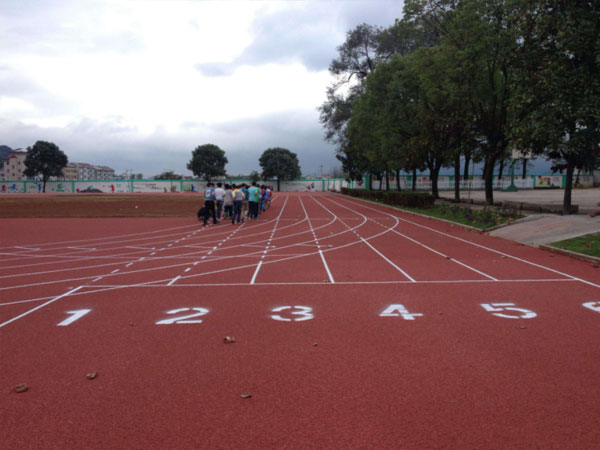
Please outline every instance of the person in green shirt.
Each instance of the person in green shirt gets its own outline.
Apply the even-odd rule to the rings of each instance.
[[[257,186],[257,182],[253,182],[251,187],[248,189],[249,193],[249,217],[254,219],[258,218],[258,207],[260,199],[260,190]]]

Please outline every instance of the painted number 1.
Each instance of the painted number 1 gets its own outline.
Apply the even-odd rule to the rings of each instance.
[[[68,314],[72,315],[56,325],[59,326],[67,326],[79,319],[90,312],[91,312],[91,309],[80,309],[82,310],[67,311],[67,315]]]
[[[588,302],[583,304],[584,307],[589,309],[600,313],[600,302]]]

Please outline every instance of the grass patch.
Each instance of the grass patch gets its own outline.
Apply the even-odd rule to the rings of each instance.
[[[551,246],[600,258],[600,233],[593,234],[558,242],[550,244]]]
[[[443,204],[436,204],[426,207],[411,207],[407,206],[393,205],[399,209],[405,210],[428,216],[466,225],[483,230],[496,226],[509,223],[524,217],[513,208],[508,207],[475,209],[452,204],[441,203]],[[384,204],[390,204],[381,200],[372,200],[377,203]]]
[[[507,208],[494,209],[486,207],[480,210],[451,204],[443,203],[427,208],[402,208],[421,214],[454,222],[466,225],[483,230],[503,224],[509,223],[515,220],[524,217],[513,209]]]

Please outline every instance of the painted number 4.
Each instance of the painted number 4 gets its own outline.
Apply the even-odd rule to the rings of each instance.
[[[392,304],[387,307],[380,315],[380,317],[401,317],[405,320],[415,320],[415,317],[419,317],[424,315],[421,313],[411,313],[401,304]]]
[[[529,319],[537,317],[536,313],[530,310],[522,308],[516,307],[514,303],[493,303],[489,304],[480,304],[485,310],[490,312],[494,315],[498,317],[506,318],[511,319]],[[518,314],[506,314],[503,312],[513,312]]]

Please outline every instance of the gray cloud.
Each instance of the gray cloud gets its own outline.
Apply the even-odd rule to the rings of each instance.
[[[196,68],[206,76],[229,76],[239,67],[245,65],[261,65],[271,63],[280,63],[301,62],[308,70],[315,71],[327,70],[332,59],[336,57],[336,47],[343,43],[347,31],[364,22],[374,25],[386,27],[392,25],[395,18],[401,17],[403,1],[378,0],[365,2],[313,2],[301,3],[306,8],[279,11],[272,13],[258,14],[252,26],[253,41],[232,63],[207,63],[197,64]]]
[[[283,112],[250,119],[241,119],[210,126],[202,123],[186,123],[176,135],[169,134],[160,129],[150,136],[140,137],[135,128],[123,126],[118,116],[100,122],[87,118],[74,122],[63,128],[44,128],[6,119],[0,119],[0,134],[5,141],[0,143],[14,148],[31,146],[38,140],[52,141],[66,153],[70,161],[107,165],[119,172],[129,169],[151,176],[168,169],[180,173],[192,175],[186,168],[192,151],[198,145],[213,143],[219,146],[226,152],[229,162],[226,169],[230,175],[247,174],[253,170],[261,171],[258,160],[263,151],[271,147],[284,147],[297,154],[304,175],[318,174],[322,165],[324,173],[340,165],[335,158],[334,148],[322,140],[322,130],[317,120],[315,111],[300,110]]]
[[[46,1],[20,0],[16,2],[0,2],[0,15],[4,20],[5,27],[0,31],[1,45],[4,51],[37,53],[45,56],[63,54],[66,47],[72,52],[87,53],[105,52],[128,53],[141,50],[144,46],[143,41],[131,31],[125,29],[120,31],[104,32],[100,19],[106,6],[104,2],[91,0],[84,3],[69,1]],[[120,8],[117,4],[112,8]]]

